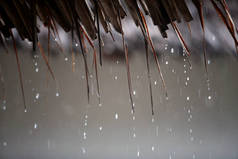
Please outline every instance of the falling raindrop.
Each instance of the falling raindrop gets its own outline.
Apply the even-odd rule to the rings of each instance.
[[[2,109],[5,111],[7,109],[6,106],[7,105],[3,105]]]
[[[117,80],[118,78],[118,76],[115,76],[114,79]]]
[[[164,62],[167,64],[165,65],[168,65],[168,61]]]
[[[85,154],[86,153],[86,149],[84,147],[80,148],[82,149],[82,153]]]
[[[174,53],[174,48],[171,48],[171,53]]]
[[[34,125],[34,129],[37,129],[38,128],[38,124],[36,122]]]
[[[187,96],[186,99],[188,101],[191,99],[189,98],[191,97]]]
[[[211,100],[213,98],[210,96],[208,96],[208,99]]]
[[[141,156],[140,155],[140,151],[137,151],[137,157]]]
[[[133,95],[136,95],[136,91],[133,91]]]
[[[197,155],[193,154],[192,157],[194,159],[197,157],[195,156]]]
[[[211,64],[211,60],[208,60],[207,63],[210,64]]]
[[[102,131],[102,126],[101,127],[100,125],[99,130]]]
[[[39,72],[39,68],[37,68],[39,67],[35,68],[35,72]]]
[[[188,82],[190,78],[188,77],[186,79]]]
[[[117,121],[118,117],[118,114],[116,112],[115,114],[115,118]]]
[[[67,61],[68,61],[68,58],[66,56],[64,60]]]
[[[57,91],[56,96],[57,97],[59,97],[59,93]]]
[[[155,147],[153,146],[152,145],[151,150],[154,151]]]
[[[136,134],[134,132],[133,134],[133,138],[136,138]]]
[[[157,85],[157,81],[154,81],[154,85]]]
[[[134,117],[133,115],[132,120],[135,120],[135,116]]]
[[[76,43],[75,46],[78,47],[78,43]]]
[[[38,92],[35,96],[36,99],[39,99],[40,95]]]
[[[83,134],[83,138],[85,141],[87,137],[87,133],[85,131]]]
[[[6,147],[7,146],[7,142],[3,142],[3,146]]]

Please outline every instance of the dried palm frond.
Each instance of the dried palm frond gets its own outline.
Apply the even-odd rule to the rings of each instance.
[[[111,32],[111,25],[118,33],[122,34],[123,40],[123,45],[127,67],[129,91],[132,108],[134,111],[133,101],[131,93],[131,82],[129,68],[128,51],[123,32],[121,20],[129,13],[136,25],[140,28],[144,38],[146,51],[149,84],[151,95],[151,101],[152,115],[153,113],[153,101],[149,66],[148,59],[148,46],[150,46],[164,87],[167,95],[167,91],[165,83],[159,63],[158,56],[153,45],[145,19],[144,14],[148,15],[151,17],[153,24],[157,26],[161,34],[165,39],[168,36],[166,31],[169,29],[168,25],[171,25],[185,50],[187,59],[190,54],[191,54],[187,45],[177,25],[178,22],[185,21],[188,25],[189,30],[191,33],[189,22],[193,20],[191,13],[189,10],[187,1],[183,0],[69,0],[0,0],[0,43],[6,51],[7,49],[4,38],[12,37],[14,44],[23,98],[25,105],[24,88],[23,90],[22,74],[18,57],[18,53],[15,47],[15,41],[11,30],[15,28],[22,40],[27,39],[32,42],[34,51],[37,43],[38,45],[49,71],[54,79],[53,72],[49,64],[49,60],[45,55],[42,47],[38,41],[38,35],[40,31],[38,27],[37,20],[38,19],[48,28],[48,58],[50,52],[50,36],[59,37],[58,31],[56,26],[57,24],[64,29],[65,32],[72,32],[72,42],[76,41],[75,34],[80,44],[82,54],[85,66],[85,71],[87,83],[87,88],[88,100],[89,102],[89,91],[87,58],[86,47],[83,40],[86,39],[93,49],[93,59],[95,67],[98,92],[99,96],[100,96],[97,67],[96,50],[93,44],[92,40],[98,40],[100,65],[102,65],[102,48],[103,42],[100,35],[102,26],[105,32],[111,34],[113,41],[114,39]],[[227,28],[234,41],[236,49],[238,50],[237,29],[231,15],[227,4],[225,0],[210,0],[217,13]],[[203,14],[203,0],[191,0],[196,7],[199,15],[203,33],[203,41],[205,68],[207,73],[207,63],[205,47],[205,28]],[[59,49],[63,50],[58,43]],[[72,65],[73,69],[74,71],[74,65]]]

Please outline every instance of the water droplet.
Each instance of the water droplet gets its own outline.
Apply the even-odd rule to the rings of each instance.
[[[35,68],[35,72],[39,72],[39,68]]]
[[[210,96],[208,96],[208,99],[211,100],[213,98]]]
[[[85,115],[85,119],[89,118],[88,117],[88,115]]]
[[[214,36],[212,36],[212,40],[215,41],[216,39],[216,37]]]
[[[87,137],[87,133],[85,131],[83,134],[83,138],[85,141]]]
[[[171,48],[171,53],[174,53],[174,48]]]
[[[38,127],[37,123],[34,124],[34,129],[37,129]]]
[[[24,112],[27,113],[27,109],[24,109]]]
[[[98,106],[101,107],[102,105],[102,103],[99,103]]]
[[[57,91],[56,96],[57,97],[59,97],[59,93]]]
[[[157,81],[154,81],[154,85],[157,85]]]
[[[40,95],[39,93],[36,93],[35,98],[38,99],[39,99]]]
[[[186,70],[184,70],[184,74],[186,74]]]
[[[210,64],[211,64],[211,60],[208,60],[207,63]]]
[[[100,125],[99,130],[102,131],[102,126],[101,127]]]
[[[82,149],[82,153],[85,154],[86,153],[86,149],[84,147],[80,148]]]
[[[133,134],[133,138],[136,138],[136,134],[134,132]]]
[[[169,100],[169,98],[170,97],[166,96],[166,100]]]
[[[135,116],[133,116],[132,119],[135,120]]]
[[[192,133],[194,131],[191,129],[190,128],[189,133]]]
[[[164,62],[167,64],[165,65],[168,65],[168,61]]]
[[[187,96],[186,99],[188,101],[191,99],[189,98],[191,97]]]
[[[185,83],[186,87],[188,84],[187,80]]]
[[[188,108],[188,114],[192,113],[191,112],[190,108],[189,110]]]
[[[153,146],[152,145],[151,150],[154,151],[155,147]]]
[[[36,66],[39,64],[36,62],[33,64]]]
[[[153,124],[155,120],[153,119],[155,118],[152,118],[152,122]]]
[[[190,141],[194,141],[194,137],[190,137]]]
[[[118,76],[115,76],[114,79],[117,80],[118,78]]]
[[[7,142],[3,142],[3,146],[6,147],[7,146]]]
[[[64,60],[67,61],[68,61],[68,58],[66,56]]]
[[[186,67],[185,63],[184,65],[184,69]]]
[[[136,91],[133,91],[133,95],[136,95]]]
[[[192,157],[194,159],[197,157],[195,156],[197,155],[193,154]]]
[[[87,122],[86,123],[85,121],[84,126],[87,126]]]
[[[7,105],[3,105],[2,109],[5,111],[7,109],[6,106]]]
[[[76,43],[75,46],[78,47],[78,43]]]
[[[188,77],[186,79],[188,82],[190,78]]]
[[[116,121],[118,118],[118,114],[116,112],[115,117]]]
[[[138,150],[137,152],[137,157],[141,156],[140,155],[140,152]]]
[[[172,69],[172,72],[175,73],[175,69]]]

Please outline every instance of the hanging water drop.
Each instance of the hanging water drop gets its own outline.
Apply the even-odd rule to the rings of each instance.
[[[35,72],[39,72],[39,68],[35,68]]]

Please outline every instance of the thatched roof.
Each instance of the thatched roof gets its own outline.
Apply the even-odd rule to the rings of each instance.
[[[166,86],[161,73],[158,58],[152,42],[144,15],[148,15],[152,18],[153,24],[157,26],[163,38],[168,37],[166,32],[169,28],[168,25],[171,25],[186,52],[187,58],[190,54],[190,51],[184,40],[182,35],[177,27],[177,23],[183,21],[189,25],[189,22],[193,20],[193,18],[188,8],[187,1],[183,0],[0,0],[0,42],[5,48],[4,38],[11,37],[15,42],[11,29],[15,27],[22,40],[27,39],[32,42],[34,51],[37,45],[38,46],[53,78],[54,78],[53,72],[51,70],[48,61],[40,44],[38,41],[38,35],[40,31],[37,24],[37,18],[48,28],[49,36],[52,34],[57,37],[57,29],[56,24],[59,24],[63,28],[65,32],[71,32],[72,38],[78,40],[80,44],[85,64],[86,77],[88,78],[88,74],[87,61],[84,54],[84,38],[86,39],[94,50],[94,54],[95,70],[97,70],[96,53],[92,40],[98,40],[99,44],[99,48],[100,64],[102,64],[101,51],[101,40],[100,33],[102,28],[107,33],[111,34],[112,26],[117,32],[121,33],[123,41],[123,46],[125,53],[128,75],[128,82],[131,102],[133,107],[133,103],[131,95],[131,86],[128,57],[127,56],[127,45],[124,39],[124,35],[121,20],[130,14],[136,26],[140,28],[144,38],[147,55],[148,53],[148,47],[151,47],[163,85],[166,91]],[[237,36],[237,29],[232,19],[225,0],[209,0],[216,12],[226,26],[230,33],[234,41],[236,49],[238,45]],[[196,6],[198,15],[200,16],[201,27],[205,36],[204,30],[205,26],[203,18],[203,10],[204,0],[192,0],[191,2]],[[18,65],[18,69],[21,80],[22,80],[20,67],[16,47],[15,49]],[[205,69],[207,66],[205,48],[204,51]],[[21,81],[22,93],[24,97],[23,85]],[[88,93],[89,95],[89,88],[87,85]],[[98,94],[100,89],[98,85]]]

